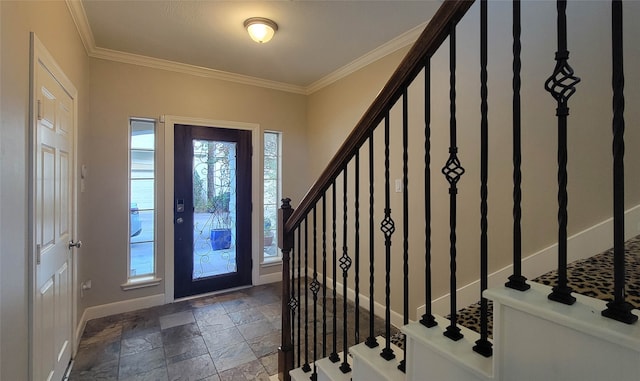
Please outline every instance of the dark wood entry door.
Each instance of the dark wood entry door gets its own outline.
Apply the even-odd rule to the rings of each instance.
[[[178,298],[205,293],[238,286],[251,284],[251,131],[199,126],[176,125],[174,144],[174,272],[174,297]]]

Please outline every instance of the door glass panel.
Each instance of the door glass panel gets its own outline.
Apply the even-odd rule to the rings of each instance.
[[[196,279],[237,272],[236,255],[236,142],[229,142],[193,139],[193,195],[194,213],[193,270],[192,279]]]

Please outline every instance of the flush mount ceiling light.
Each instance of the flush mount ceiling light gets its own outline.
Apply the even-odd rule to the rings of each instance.
[[[247,30],[251,38],[255,41],[259,43],[265,43],[271,40],[275,33],[278,29],[278,25],[273,21],[269,19],[265,18],[257,17],[253,17],[248,19],[244,21],[244,26]]]

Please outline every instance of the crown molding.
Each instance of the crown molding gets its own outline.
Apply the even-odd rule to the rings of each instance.
[[[223,71],[161,59],[97,47],[81,0],[65,0],[88,56],[95,58],[130,64],[209,78],[305,95],[309,95],[398,50],[415,42],[425,27],[427,23],[421,24],[351,62],[308,86],[301,86]]]
[[[415,27],[360,57],[317,81],[306,87],[307,95],[311,94],[338,81],[339,80],[396,51],[414,43],[418,38],[427,25],[427,21]]]
[[[95,40],[87,18],[86,13],[82,4],[81,0],[64,0],[67,6],[78,31],[82,42],[88,55],[95,49]]]
[[[216,79],[249,85],[307,95],[305,87],[280,82],[267,80],[249,76],[233,73],[187,64],[140,55],[101,48],[96,48],[89,55],[94,58],[102,59],[141,66],[158,69],[176,72],[190,75]]]

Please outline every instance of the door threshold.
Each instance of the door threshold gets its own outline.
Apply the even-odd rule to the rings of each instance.
[[[242,286],[234,287],[226,289],[205,293],[194,295],[184,297],[172,300],[174,301],[172,302],[179,302],[191,300],[203,297],[214,296],[218,295],[237,291],[250,288],[254,286],[252,285],[244,285]]]

